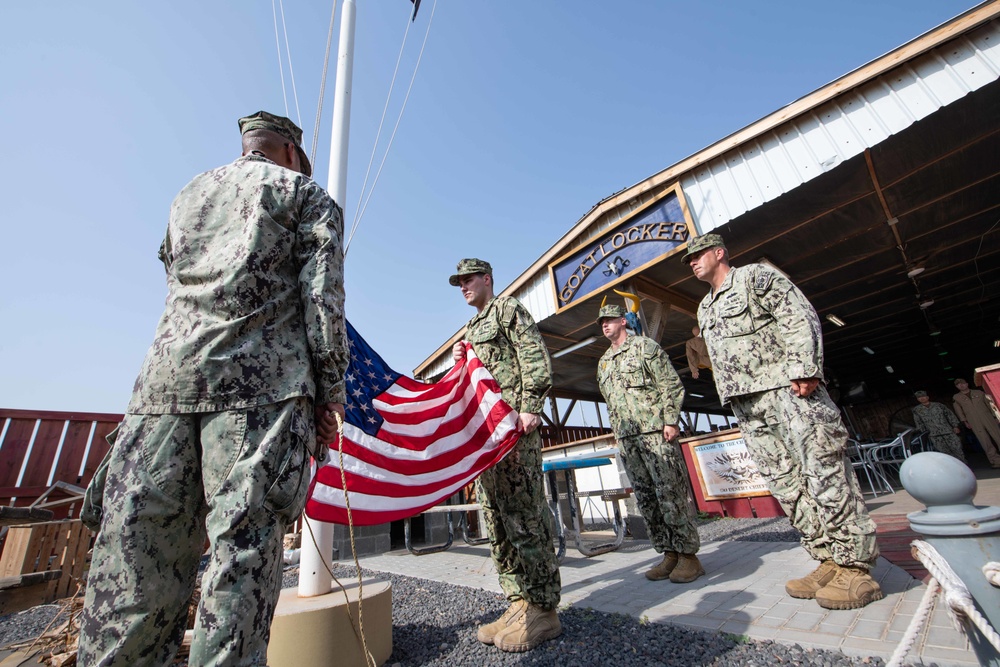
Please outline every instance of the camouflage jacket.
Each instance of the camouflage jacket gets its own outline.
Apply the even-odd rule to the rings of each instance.
[[[467,325],[466,340],[471,343],[476,354],[500,385],[504,401],[520,413],[542,413],[544,400],[552,385],[551,362],[542,337],[532,317],[520,302],[511,297],[500,296],[490,300],[481,312],[472,318]]]
[[[684,395],[683,386],[668,356],[656,342],[644,336],[627,336],[619,347],[611,346],[600,359],[597,373],[600,390],[606,401],[611,425],[617,437],[621,437],[661,431],[665,425],[674,425],[678,423]]]
[[[297,396],[311,396],[318,402],[344,402],[343,376],[349,360],[344,322],[343,225],[341,209],[318,184],[305,176],[279,166],[264,158],[250,155],[196,177],[175,198],[159,256],[166,270],[168,292],[164,311],[136,383],[128,410],[132,413],[171,413],[210,412],[273,403]]]
[[[932,435],[954,434],[954,427],[959,426],[959,421],[956,415],[942,403],[930,402],[926,406],[921,404],[911,408],[916,428],[927,431]]]
[[[724,404],[729,398],[790,385],[791,379],[822,378],[823,352],[820,321],[813,307],[799,289],[779,272],[760,263],[731,269],[719,289],[706,295],[698,309],[699,325],[710,355],[718,393]]]

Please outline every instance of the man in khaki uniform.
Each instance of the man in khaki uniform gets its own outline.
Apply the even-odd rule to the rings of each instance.
[[[700,328],[696,325],[692,330],[692,337],[686,341],[685,348],[687,362],[689,370],[693,379],[699,379],[700,373],[700,369],[706,369],[711,370],[711,362],[704,339],[701,335]]]
[[[823,351],[819,316],[800,290],[778,271],[759,263],[733,269],[722,236],[709,234],[691,239],[684,257],[696,277],[712,287],[698,308],[699,323],[708,348],[720,399],[732,407],[752,457],[796,529],[802,534],[802,544],[820,564],[812,574],[786,583],[786,592],[793,597],[815,599],[824,608],[847,609],[862,607],[883,597],[880,586],[868,575],[878,556],[874,522],[869,518],[855,475],[845,468],[846,431],[837,408],[822,383]]]
[[[953,397],[954,410],[959,419],[969,428],[973,431],[989,461],[992,468],[1000,468],[1000,453],[997,448],[1000,444],[1000,425],[988,403],[984,392],[970,388],[966,380],[959,378],[954,383],[959,391]]]
[[[470,344],[478,357],[500,386],[503,400],[520,413],[518,423],[522,433],[516,446],[504,459],[479,477],[477,484],[491,546],[491,555],[510,606],[499,619],[478,629],[477,639],[507,652],[524,652],[560,635],[561,626],[556,609],[560,599],[561,585],[558,562],[553,547],[551,514],[544,496],[540,433],[542,404],[552,385],[550,358],[536,324],[524,306],[514,298],[494,295],[492,269],[489,263],[479,259],[462,259],[448,282],[459,288],[466,302],[477,309],[477,314],[467,323],[466,342],[457,342],[453,348],[454,361],[459,362],[466,357],[466,345]]]
[[[668,356],[656,342],[645,336],[628,334],[624,307],[609,304],[600,309],[598,319],[604,335],[612,343],[598,363],[599,386],[607,404],[610,421],[620,447],[620,454],[632,485],[655,551],[663,554],[663,560],[644,575],[651,580],[669,579],[672,583],[689,583],[706,573],[697,557],[700,541],[686,498],[687,476],[677,440],[680,433],[678,425],[684,389]]]

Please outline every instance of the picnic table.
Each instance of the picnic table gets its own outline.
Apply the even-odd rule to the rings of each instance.
[[[548,476],[552,510],[555,516],[558,544],[557,555],[561,563],[565,556],[567,537],[572,537],[578,551],[588,558],[618,549],[622,543],[626,532],[626,524],[617,501],[628,497],[633,490],[629,488],[603,489],[596,491],[578,492],[574,473],[581,469],[604,466],[612,464],[612,456],[617,453],[617,449],[605,449],[582,455],[567,456],[563,458],[551,459],[543,462],[543,473]],[[582,520],[578,511],[577,502],[580,497],[600,496],[603,501],[612,503],[613,509],[613,525],[615,538],[612,542],[598,543],[588,543],[582,539]],[[562,472],[566,485],[566,503],[572,528],[565,528],[557,475]]]
[[[404,542],[407,549],[412,555],[423,555],[447,550],[452,546],[454,539],[454,524],[453,513],[459,513],[459,522],[462,526],[462,536],[466,544],[473,545],[482,544],[488,542],[488,537],[471,537],[467,513],[481,510],[481,504],[465,502],[465,491],[460,491],[458,495],[458,503],[438,505],[425,510],[420,514],[445,514],[448,533],[446,541],[442,543],[420,547],[413,545],[412,536],[411,518],[404,519]]]
[[[571,536],[577,549],[587,558],[615,550],[622,544],[627,529],[617,501],[628,497],[632,492],[632,488],[601,489],[597,491],[579,492],[575,480],[575,470],[612,464],[612,456],[617,454],[617,449],[605,449],[591,453],[544,461],[542,467],[549,480],[550,508],[555,518],[556,535],[558,542],[557,555],[560,562],[565,558],[567,538]],[[483,544],[489,540],[485,537],[471,538],[466,513],[481,510],[481,504],[464,502],[464,497],[460,497],[457,503],[440,505],[424,510],[421,514],[446,514],[448,535],[444,542],[425,546],[415,546],[412,542],[411,518],[404,519],[404,540],[407,550],[414,555],[422,555],[444,551],[450,548],[454,541],[454,514],[458,513],[464,540],[469,545]],[[613,524],[615,540],[603,543],[590,543],[582,539],[582,520],[577,509],[577,502],[580,498],[597,496],[613,505]],[[557,476],[561,472],[566,484],[566,497],[571,528],[565,526]]]

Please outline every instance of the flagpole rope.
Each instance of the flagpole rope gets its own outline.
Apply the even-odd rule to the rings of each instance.
[[[421,47],[407,91],[394,127],[378,170],[363,205],[360,210],[356,212],[355,218],[345,246],[345,255],[364,214],[387,158],[388,154],[401,121],[402,116],[407,104],[417,72],[419,68],[426,45],[436,8],[437,0],[435,0]]]
[[[272,10],[275,33],[276,45],[279,69],[279,75],[281,83],[286,117],[288,114],[287,93],[286,93],[281,53],[275,0],[272,0]]]
[[[290,51],[289,42],[287,36],[287,28],[283,6],[283,0],[278,0],[282,23],[282,28],[285,39],[286,54],[289,64],[290,79],[293,93],[293,102],[294,100],[297,116],[298,124],[302,126],[301,114],[298,101],[291,56]]]
[[[368,648],[363,626],[363,580],[354,537],[354,529],[352,511],[350,506],[343,463],[343,419],[339,413],[334,412],[338,427],[338,444],[339,462],[343,492],[345,500],[352,555],[356,569],[358,580],[358,622],[356,626],[350,610],[350,602],[345,588],[333,572],[319,546],[308,521],[303,522],[308,529],[311,538],[325,568],[344,594],[347,603],[346,611],[356,637],[361,643],[366,662],[366,666],[377,667],[377,663]]]
[[[328,76],[328,68],[335,23],[337,1],[334,0],[332,9],[325,54],[320,86],[319,95],[310,155],[310,164],[315,165],[318,142],[325,91],[325,87]]]
[[[355,209],[357,211],[361,209],[364,196],[364,192],[367,186],[369,177],[379,141],[398,72],[401,59],[404,50],[412,20],[408,17],[406,22],[406,26],[390,83],[389,89],[380,120],[369,161],[363,181],[357,205]],[[358,222],[356,217],[354,224],[355,228]]]
[[[339,465],[348,521],[349,533],[352,555],[355,565],[359,584],[358,601],[358,618],[360,630],[360,637],[366,658],[366,665],[371,661],[372,667],[377,667],[377,663],[368,649],[364,632],[362,602],[363,598],[361,565],[358,560],[354,534],[354,528],[352,511],[350,505],[343,459],[343,420],[339,412],[334,412],[338,427],[338,445]]]

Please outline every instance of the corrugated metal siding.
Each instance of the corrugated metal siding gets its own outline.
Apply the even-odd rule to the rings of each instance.
[[[536,321],[540,321],[554,314],[556,310],[555,298],[548,272],[546,271],[535,276],[517,291],[516,297],[528,310]]]
[[[450,352],[444,354],[436,360],[436,362],[423,371],[420,376],[422,378],[431,378],[442,375],[454,366],[454,362],[452,359]]]
[[[890,72],[815,109],[683,176],[681,183],[692,217],[701,233],[707,232],[831,169],[952,102],[1000,77],[1000,21],[995,20],[915,59]]]

